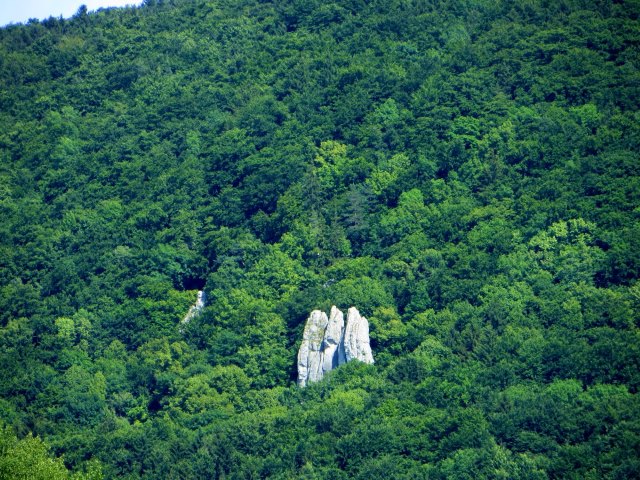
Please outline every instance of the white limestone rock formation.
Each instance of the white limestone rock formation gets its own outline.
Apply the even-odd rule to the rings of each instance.
[[[354,306],[348,309],[347,319],[347,323],[344,335],[344,349],[347,362],[355,359],[365,363],[372,364],[374,363],[372,352],[370,345],[369,330],[369,325],[367,319],[361,316],[359,312]]]
[[[322,350],[324,337],[328,322],[327,314],[318,310],[314,310],[308,319],[304,329],[303,338],[298,354],[298,384],[304,387],[308,381],[317,381],[321,379],[323,375],[323,354]]]
[[[314,310],[309,317],[305,326],[302,343],[298,353],[298,383],[302,388],[309,382],[320,381],[327,372],[351,360],[356,360],[371,364],[374,363],[372,352],[370,346],[368,321],[360,315],[355,307],[349,308],[346,327],[345,329],[344,314],[337,307],[333,306],[329,317],[319,310]]]
[[[195,317],[201,313],[205,306],[206,302],[206,295],[204,291],[198,291],[197,296],[196,303],[190,307],[188,312],[182,320],[180,324],[186,324]]]
[[[323,373],[329,371],[346,362],[343,338],[344,340],[344,317],[343,312],[336,307],[332,305],[328,324],[324,335],[323,344]]]

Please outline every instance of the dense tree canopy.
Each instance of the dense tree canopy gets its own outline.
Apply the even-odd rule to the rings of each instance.
[[[640,26],[637,0],[474,0],[285,0],[147,0],[140,8],[80,10],[72,19],[53,18],[0,28],[0,477],[28,478],[316,478],[463,479],[632,478],[640,476]],[[375,365],[347,364],[303,390],[295,386],[295,357],[309,311],[355,305],[370,319]],[[209,299],[204,312],[186,324],[179,323],[203,287]]]

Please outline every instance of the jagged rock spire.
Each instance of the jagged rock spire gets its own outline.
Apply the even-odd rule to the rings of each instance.
[[[327,314],[318,310],[314,310],[308,319],[304,330],[302,343],[298,353],[298,369],[299,375],[298,382],[302,387],[309,381],[317,381],[321,379],[323,375],[323,354],[322,349],[324,337],[328,321]]]
[[[374,363],[369,337],[369,328],[367,319],[361,316],[355,307],[351,307],[348,312],[346,329],[344,321],[344,314],[336,306],[332,306],[329,317],[319,310],[314,310],[310,315],[305,326],[302,343],[298,353],[298,384],[303,387],[309,382],[315,382],[321,380],[325,373],[351,360],[357,360],[370,364]]]
[[[346,361],[343,341],[344,337],[344,314],[336,307],[332,305],[328,324],[324,334],[323,345],[323,373],[331,370]]]
[[[374,361],[370,345],[369,330],[369,325],[367,319],[361,316],[359,312],[355,307],[351,307],[348,311],[346,329],[344,335],[344,349],[347,362],[355,359],[365,363],[373,364]]]

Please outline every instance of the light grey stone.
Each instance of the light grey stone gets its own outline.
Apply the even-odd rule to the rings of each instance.
[[[344,314],[336,306],[332,306],[327,327],[324,335],[323,346],[324,357],[323,362],[323,374],[346,362],[343,343],[344,333]]]
[[[180,323],[186,324],[195,317],[201,313],[204,308],[206,304],[206,295],[204,291],[198,291],[197,295],[196,304],[192,305],[187,313]]]
[[[369,325],[367,319],[361,316],[359,312],[355,307],[351,307],[348,311],[347,318],[347,322],[344,335],[344,345],[346,361],[358,360],[365,363],[372,364],[374,363],[372,352],[370,345],[369,330]]]
[[[305,326],[302,343],[298,353],[298,385],[305,386],[307,382],[314,382],[320,380],[323,376],[323,361],[324,355],[322,350],[324,337],[328,322],[327,314],[318,310],[314,310],[309,317]]]
[[[370,345],[368,320],[360,315],[355,307],[349,308],[347,322],[345,329],[344,313],[333,305],[329,317],[319,310],[314,310],[310,315],[305,326],[302,342],[298,354],[298,385],[304,387],[307,383],[321,380],[327,372],[351,360],[356,360],[366,363],[374,363],[373,357]]]

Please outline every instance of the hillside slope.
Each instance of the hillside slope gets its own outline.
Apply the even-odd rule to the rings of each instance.
[[[105,478],[531,478],[632,478],[640,475],[640,178],[640,5],[637,1],[383,0],[193,1],[148,1],[140,8],[106,10],[0,29],[0,420],[20,437],[38,434],[73,472],[94,471],[99,461]],[[295,387],[296,354],[310,310],[356,306],[369,319],[375,365],[345,364],[317,384]],[[201,289],[207,290],[207,308],[185,326],[179,324]]]

